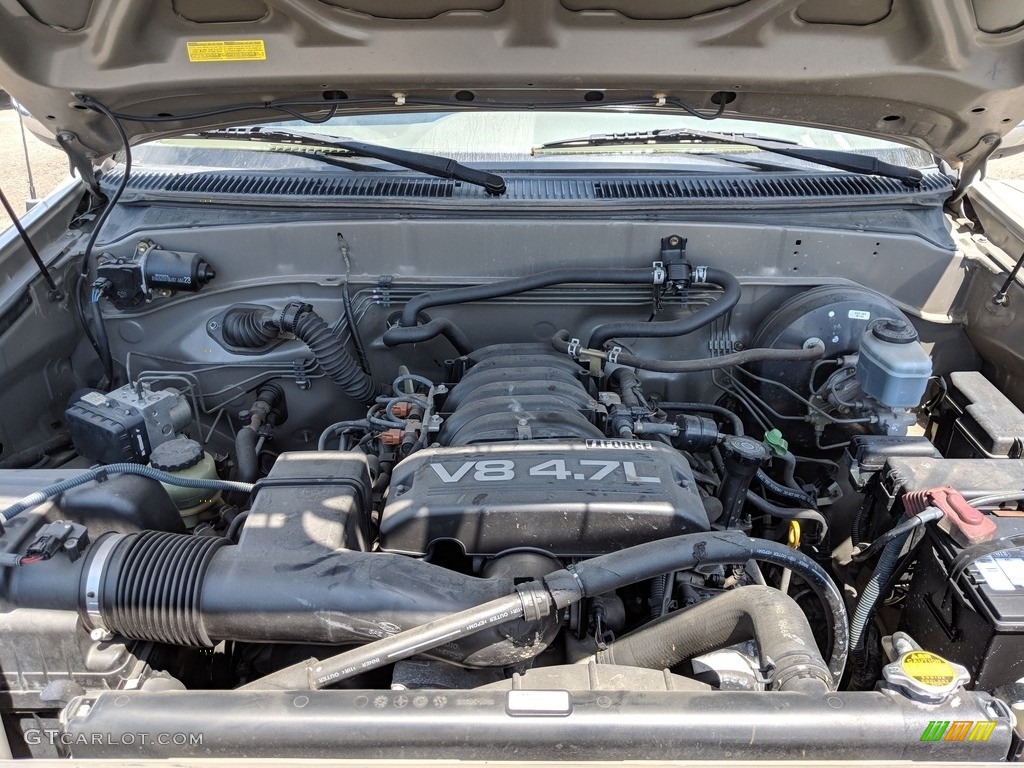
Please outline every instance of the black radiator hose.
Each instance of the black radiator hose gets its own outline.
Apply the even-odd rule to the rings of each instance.
[[[597,662],[655,669],[670,669],[684,660],[752,638],[756,640],[764,667],[771,667],[770,678],[772,690],[823,693],[834,689],[833,679],[816,646],[807,618],[794,600],[778,590],[769,587],[753,585],[736,588],[688,609],[672,613],[616,640],[594,657]]]
[[[662,574],[704,566],[738,564],[753,560],[790,569],[803,579],[822,604],[829,632],[831,649],[828,665],[836,683],[841,678],[849,651],[849,626],[844,601],[837,587],[820,565],[803,553],[778,542],[751,538],[738,531],[718,531],[708,533],[690,534],[646,543],[584,561],[568,569],[548,575],[544,580],[557,606],[564,607],[587,597],[597,596]]]
[[[323,371],[348,395],[367,406],[375,404],[377,397],[385,394],[385,388],[363,372],[357,360],[346,351],[342,341],[308,303],[291,302],[282,309],[269,311],[257,308],[241,308],[228,311],[224,317],[223,328],[224,340],[235,346],[253,348],[264,346],[283,333],[290,333],[307,345]]]
[[[716,319],[725,315],[735,307],[741,296],[741,286],[736,278],[724,270],[708,267],[696,268],[693,272],[703,271],[703,275],[695,278],[694,282],[706,283],[720,286],[723,290],[722,295],[713,303],[685,317],[670,321],[660,322],[636,322],[632,321],[609,323],[596,327],[592,333],[588,345],[592,349],[600,349],[607,342],[614,338],[659,338],[683,336],[706,326]]]

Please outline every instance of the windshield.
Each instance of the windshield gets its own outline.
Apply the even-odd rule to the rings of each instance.
[[[725,133],[741,133],[790,142],[802,147],[857,152],[911,167],[924,167],[934,164],[929,153],[875,138],[800,126],[729,119],[701,120],[693,117],[636,112],[464,111],[337,116],[319,125],[292,119],[267,125],[271,129],[285,131],[292,130],[338,138],[342,137],[382,146],[449,156],[460,160],[494,162],[542,161],[535,149],[546,143],[600,134],[664,130],[698,130]],[[763,154],[760,150],[737,145],[708,144],[683,144],[639,145],[559,150],[558,156],[572,155],[582,163],[589,157],[606,161],[615,156],[629,158],[630,162],[678,162],[688,155],[701,155],[705,163],[712,155]],[[203,148],[203,139],[194,135],[156,142],[147,146]],[[216,149],[274,152],[275,145],[220,141]],[[175,156],[142,148],[139,160],[160,163],[175,162]],[[224,160],[227,165],[245,165],[244,160]],[[786,162],[802,167],[798,160]]]

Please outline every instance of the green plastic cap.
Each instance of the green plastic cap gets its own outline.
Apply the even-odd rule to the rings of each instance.
[[[764,433],[763,442],[775,457],[783,457],[788,451],[788,441],[783,437],[782,432],[778,429],[772,429]]]

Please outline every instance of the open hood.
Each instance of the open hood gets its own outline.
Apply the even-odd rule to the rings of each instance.
[[[448,107],[475,108],[497,103],[592,107],[631,102],[653,110],[678,109],[675,99],[707,113],[723,108],[728,116],[788,122],[868,134],[919,146],[970,172],[999,146],[1001,137],[1024,119],[1024,4],[1013,0],[547,0],[187,0],[0,0],[0,84],[80,157],[100,157],[118,149],[121,142],[111,121],[79,99],[85,95],[121,115],[153,119],[121,119],[132,142],[198,127],[268,120],[285,113],[258,107],[284,101],[295,111],[317,116],[337,102],[343,110]],[[225,107],[247,104],[253,108],[224,112]]]

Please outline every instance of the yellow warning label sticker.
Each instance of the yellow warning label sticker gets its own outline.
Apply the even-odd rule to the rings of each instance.
[[[264,40],[197,41],[186,42],[189,61],[194,63],[211,62],[258,61],[266,60],[266,50]]]
[[[944,687],[952,684],[956,676],[952,665],[944,659],[930,652],[924,651],[914,651],[903,656],[900,662],[904,673],[918,682],[925,685],[937,687]]]

